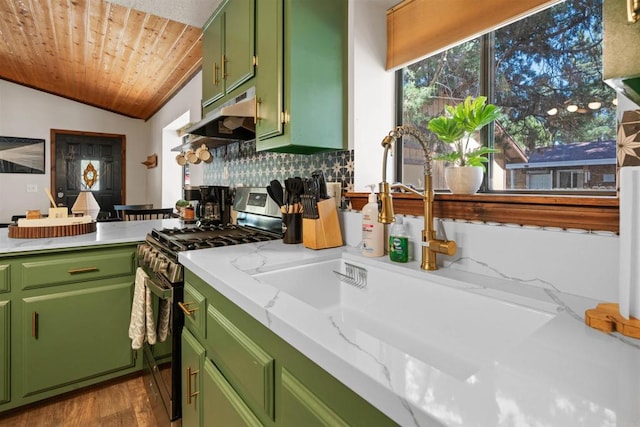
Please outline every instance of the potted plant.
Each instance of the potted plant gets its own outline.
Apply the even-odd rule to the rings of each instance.
[[[478,191],[481,184],[485,167],[484,163],[488,161],[486,154],[498,152],[499,151],[480,145],[472,145],[472,135],[496,119],[500,114],[500,110],[496,105],[486,103],[487,98],[482,96],[474,98],[470,96],[455,106],[445,106],[446,114],[432,119],[428,122],[428,128],[442,141],[452,145],[452,151],[435,156],[435,160],[446,160],[453,165],[445,169],[445,179],[449,188],[453,193],[462,194],[472,194]]]
[[[177,201],[175,206],[176,210],[180,216],[180,217],[184,217],[184,211],[186,207],[190,206],[190,202],[187,201],[183,199],[181,199]]]

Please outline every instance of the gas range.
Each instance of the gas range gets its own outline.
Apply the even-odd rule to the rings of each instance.
[[[199,223],[178,228],[153,229],[146,237],[145,242],[138,245],[137,252],[138,264],[159,278],[167,287],[182,282],[183,276],[182,266],[178,263],[178,254],[183,251],[194,250],[273,240],[282,238],[281,214],[279,208],[268,196],[265,188],[240,187],[236,191],[236,200],[233,207],[238,213],[236,224]]]

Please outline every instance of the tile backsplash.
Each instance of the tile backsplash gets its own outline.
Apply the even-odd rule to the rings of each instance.
[[[268,185],[271,180],[276,179],[283,183],[286,178],[297,176],[304,177],[309,177],[313,171],[320,169],[324,171],[326,178],[328,182],[341,182],[343,191],[352,191],[354,179],[354,150],[328,152],[306,155],[266,152],[257,152],[255,141],[243,141],[212,149],[213,159],[210,163],[204,164],[203,175],[203,185],[246,186],[256,186],[260,187]]]

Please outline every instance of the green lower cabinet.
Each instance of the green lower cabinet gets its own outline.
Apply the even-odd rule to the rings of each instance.
[[[10,301],[0,301],[0,404],[10,400],[10,320]]]
[[[219,427],[250,426],[259,427],[263,425],[253,413],[213,363],[209,359],[205,359],[204,366],[203,381],[203,393],[205,400],[205,404],[203,408],[203,425],[208,427],[221,426]]]
[[[196,427],[204,425],[202,419],[202,413],[204,394],[201,392],[202,388],[202,371],[205,354],[205,349],[185,327],[182,333],[182,351],[181,355],[182,371],[182,425],[185,427]]]
[[[120,283],[32,297],[22,298],[22,356],[23,360],[22,385],[23,395],[27,396],[71,383],[130,367],[135,365],[130,340],[127,333],[130,321],[132,282],[125,279]]]
[[[206,339],[196,333],[198,341],[186,328],[182,334],[191,337],[192,346],[204,347],[205,356],[199,396],[202,400],[202,418],[197,422],[186,416],[183,407],[183,426],[246,426],[261,425],[269,427],[289,426],[293,427],[326,426],[382,427],[397,425],[365,400],[286,342],[190,271],[185,269],[185,283],[201,294],[207,300],[206,321]],[[183,376],[186,363],[183,355]]]
[[[279,407],[279,417],[280,425],[288,427],[292,427],[303,426],[307,427],[322,426],[346,426],[350,425],[342,419],[303,384],[288,371],[283,368],[281,378],[281,401]]]

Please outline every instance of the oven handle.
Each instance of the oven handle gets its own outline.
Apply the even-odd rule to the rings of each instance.
[[[150,289],[152,293],[160,298],[160,299],[167,300],[171,299],[173,291],[172,289],[167,289],[162,287],[158,285],[152,280],[148,276],[145,279],[145,285]]]

